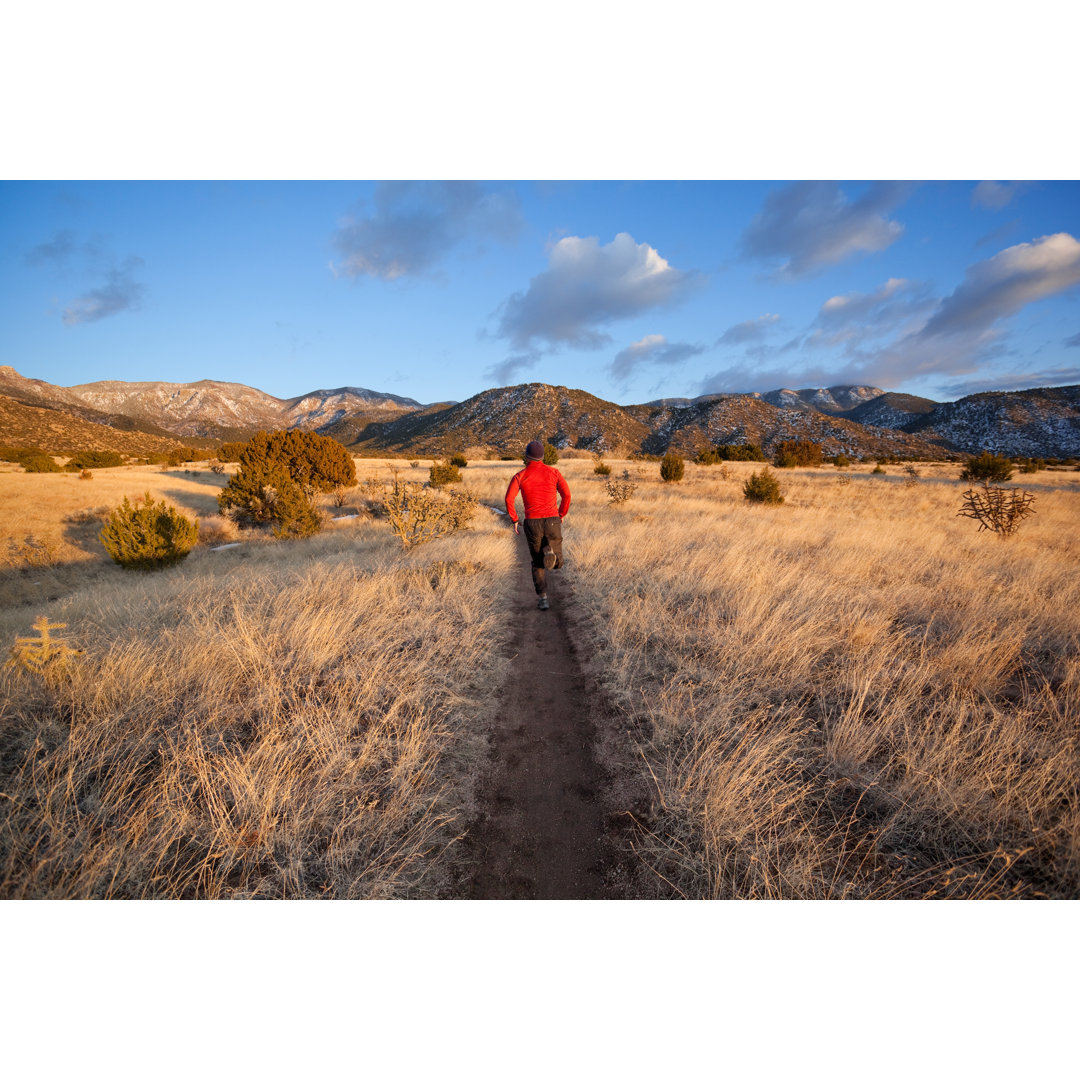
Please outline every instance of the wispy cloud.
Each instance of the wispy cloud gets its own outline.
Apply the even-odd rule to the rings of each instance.
[[[780,318],[779,314],[766,314],[759,317],[735,324],[727,329],[716,341],[716,346],[737,346],[762,340],[767,332],[779,322]]]
[[[838,183],[830,181],[808,181],[795,183],[774,191],[766,197],[762,210],[743,233],[741,244],[744,257],[763,260],[784,259],[779,269],[780,275],[794,277],[808,274],[859,255],[881,251],[896,241],[903,232],[903,225],[886,216],[909,196],[913,185],[905,183],[874,183],[854,201],[849,200]]]
[[[949,384],[943,388],[945,394],[951,398],[989,391],[1001,391],[1020,390],[1064,384],[1080,384],[1080,367],[1062,367],[1035,372],[1023,372],[1017,373],[999,372],[974,379],[960,381]]]
[[[479,183],[460,181],[380,182],[374,192],[374,212],[368,217],[346,219],[334,234],[331,242],[343,258],[339,264],[331,264],[334,272],[351,278],[372,277],[386,280],[431,273],[451,250],[469,242],[514,240],[523,223],[517,196],[513,191],[486,191]]]
[[[1078,333],[1064,340],[1064,345],[1067,347],[1080,347],[1080,331]]]
[[[601,245],[596,237],[565,236],[550,249],[548,268],[531,279],[528,289],[511,295],[500,307],[496,336],[506,339],[514,349],[522,353],[568,345],[576,348],[597,349],[610,342],[611,337],[600,328],[606,325],[682,299],[694,283],[695,275],[673,268],[655,249],[644,243],[638,243],[627,233],[619,233],[608,245]]]
[[[33,267],[49,266],[61,269],[67,269],[73,256],[77,251],[76,234],[71,230],[59,230],[51,240],[36,246],[24,252],[24,261],[26,265]]]
[[[978,206],[994,211],[1001,210],[1016,198],[1030,183],[1029,181],[1006,181],[984,180],[978,183],[973,190],[971,199],[972,205]]]
[[[626,382],[642,367],[655,365],[670,366],[677,365],[694,356],[701,354],[704,350],[704,345],[679,342],[668,342],[664,335],[653,334],[646,336],[617,353],[608,368],[612,376],[620,382]]]
[[[135,275],[143,266],[143,259],[132,255],[120,265],[109,270],[102,285],[91,289],[71,302],[62,315],[63,322],[70,326],[96,321],[126,311],[138,310],[145,292],[145,285],[135,279]]]
[[[951,295],[945,298],[921,332],[922,338],[987,330],[998,321],[1014,314],[1027,304],[1053,295],[1080,284],[1080,243],[1068,233],[1058,233],[1007,248],[990,258],[974,264],[965,271],[964,280]]]
[[[700,384],[699,393],[770,389],[785,385],[812,386],[860,383],[892,388],[912,380],[932,376],[969,376],[1010,355],[1005,323],[1026,305],[1080,285],[1080,241],[1062,232],[1011,247],[968,267],[961,283],[949,296],[934,298],[927,283],[893,278],[869,293],[853,292],[828,298],[800,339],[793,339],[782,349],[758,342]],[[1071,378],[1070,368],[1023,374],[995,369],[995,375],[954,381],[947,390],[961,393],[1030,380],[1027,385],[1058,382]],[[807,359],[825,349],[839,350],[831,363]],[[788,362],[783,351],[793,346],[803,350],[802,362]],[[1066,340],[1065,345],[1080,345],[1079,334]]]

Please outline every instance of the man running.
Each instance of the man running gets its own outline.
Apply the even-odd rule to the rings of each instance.
[[[528,443],[525,452],[526,467],[515,474],[509,484],[505,498],[506,511],[514,525],[515,535],[520,531],[515,506],[516,496],[520,490],[525,511],[524,529],[531,556],[533,581],[540,610],[549,610],[549,604],[546,592],[545,571],[562,567],[562,540],[561,523],[570,508],[571,495],[567,482],[557,469],[543,463],[543,445],[535,440]],[[557,506],[556,493],[560,497]]]

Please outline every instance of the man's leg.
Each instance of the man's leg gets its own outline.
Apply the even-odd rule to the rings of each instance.
[[[544,544],[548,546],[555,557],[553,569],[561,568],[563,564],[562,553],[562,546],[561,517],[545,519]]]
[[[537,596],[543,596],[546,591],[545,572],[543,560],[544,530],[545,519],[525,519],[524,524],[524,530],[530,553],[531,559],[533,584]]]

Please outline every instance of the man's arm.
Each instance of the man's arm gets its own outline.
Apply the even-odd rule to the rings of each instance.
[[[559,496],[559,517],[563,519],[566,515],[570,506],[571,496],[569,487],[565,479],[560,472],[558,472],[557,489]]]
[[[516,525],[518,521],[515,508],[515,502],[520,486],[520,473],[516,473],[512,478],[508,487],[505,497],[505,503],[506,511],[512,522]]]

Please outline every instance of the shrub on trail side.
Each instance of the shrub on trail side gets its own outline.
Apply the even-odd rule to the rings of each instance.
[[[115,562],[127,569],[152,570],[173,565],[185,558],[196,543],[198,532],[198,521],[193,521],[162,500],[157,503],[147,491],[141,503],[138,499],[134,506],[125,495],[121,505],[112,511],[100,535],[105,550]]]
[[[994,483],[1006,482],[1012,478],[1013,464],[1009,459],[984,450],[981,454],[969,460],[960,475],[959,479],[966,482],[983,481]]]
[[[285,468],[264,463],[254,466],[242,466],[218,495],[218,502],[223,514],[242,524],[272,524],[273,535],[280,538],[297,538],[312,535],[321,529],[321,519],[314,507],[311,499]]]
[[[298,485],[323,492],[330,492],[337,486],[354,487],[357,483],[355,464],[351,456],[342,444],[333,439],[310,432],[292,431],[257,432],[245,446],[239,457],[241,469],[268,466],[283,467]]]
[[[552,444],[545,442],[544,446],[543,463],[550,466],[554,466],[558,462],[559,458],[558,451]]]
[[[660,474],[663,482],[678,482],[683,479],[685,472],[685,461],[678,453],[670,452],[663,457],[660,468]]]
[[[777,478],[767,466],[760,472],[754,472],[743,486],[744,497],[751,502],[780,505],[784,500]]]

